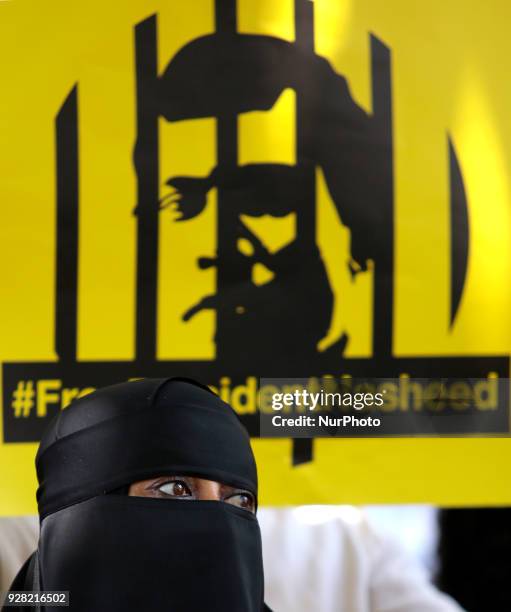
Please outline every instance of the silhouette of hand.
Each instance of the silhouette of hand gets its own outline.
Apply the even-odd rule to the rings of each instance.
[[[208,178],[186,177],[172,177],[164,183],[175,190],[160,200],[160,210],[169,208],[181,215],[175,219],[178,221],[183,221],[191,219],[197,216],[204,210],[207,200],[207,193],[211,186]]]
[[[218,295],[208,295],[188,309],[182,316],[182,320],[187,323],[190,319],[203,310],[211,309],[215,309],[217,307],[218,299]]]

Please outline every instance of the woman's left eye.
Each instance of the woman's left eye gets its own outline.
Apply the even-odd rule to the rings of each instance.
[[[233,495],[223,501],[230,504],[255,513],[255,502],[254,498],[251,493],[240,493]]]
[[[172,481],[163,484],[158,487],[158,492],[159,491],[165,495],[173,497],[191,497],[192,494],[188,486],[185,482],[181,481]]]

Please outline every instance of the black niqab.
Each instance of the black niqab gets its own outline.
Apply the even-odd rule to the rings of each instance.
[[[257,472],[248,437],[233,409],[205,387],[187,379],[147,379],[104,388],[76,401],[58,416],[42,439],[36,460],[39,483],[37,498],[42,522],[35,572],[29,567],[26,588],[32,588],[36,573],[39,590],[70,590],[70,608],[77,612],[105,611],[234,612],[259,612],[264,609],[264,587],[260,531],[255,514],[223,502],[167,500],[106,493],[123,491],[132,482],[162,475],[194,475],[249,490],[257,497]]]

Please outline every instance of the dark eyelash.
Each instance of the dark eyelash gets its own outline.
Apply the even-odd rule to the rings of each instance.
[[[191,488],[186,481],[182,478],[176,477],[174,477],[167,480],[153,484],[151,488],[157,491],[163,486],[167,484],[174,483],[178,482],[183,484],[190,493],[191,495]]]
[[[255,499],[254,495],[250,492],[246,490],[235,490],[225,499],[229,499],[232,497],[239,495],[244,495],[248,497],[255,506]]]

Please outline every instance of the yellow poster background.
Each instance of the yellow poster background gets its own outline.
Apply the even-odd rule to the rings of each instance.
[[[511,8],[503,1],[395,2],[315,0],[316,49],[348,80],[352,96],[366,111],[371,112],[369,33],[375,34],[392,50],[395,210],[394,354],[398,356],[509,355],[511,351],[511,118],[511,85],[507,78],[511,41],[507,31]],[[0,129],[1,205],[0,361],[54,361],[55,223],[55,117],[70,88],[79,83],[80,227],[78,330],[79,360],[130,360],[134,357],[135,277],[135,178],[132,155],[135,138],[134,26],[154,13],[158,13],[160,68],[189,40],[215,30],[212,0],[187,2],[127,0],[121,3],[12,0],[0,3]],[[261,476],[261,504],[333,503],[436,503],[446,505],[511,504],[511,439],[487,439],[353,439],[316,441],[314,463],[292,468],[289,440],[255,440],[254,444]],[[214,193],[204,214],[184,225],[160,222],[158,357],[162,359],[213,358],[214,314],[206,311],[185,326],[179,318],[185,307],[213,289],[214,273],[197,270],[196,256],[214,253]],[[351,281],[345,262],[350,235],[333,213],[322,179],[318,172],[318,238],[338,301],[325,345],[345,329],[357,340],[348,346],[347,357],[371,356],[371,271]],[[448,166],[447,133],[455,143],[467,191],[471,240],[466,286],[454,328],[449,328]],[[293,92],[286,90],[270,113],[247,113],[239,118],[241,161],[293,162]],[[160,162],[168,174],[209,172],[215,163],[215,121],[206,119],[169,124],[162,120]],[[35,513],[35,444],[0,444],[0,515]],[[293,3],[289,0],[238,0],[238,31],[293,39]],[[292,231],[292,217],[270,224],[258,219],[258,229],[276,249]],[[180,299],[169,299],[176,282]]]

